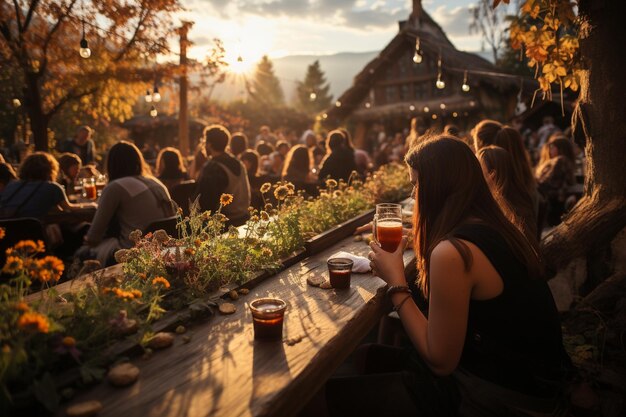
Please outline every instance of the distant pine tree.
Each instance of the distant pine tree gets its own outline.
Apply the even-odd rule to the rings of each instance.
[[[330,84],[328,83],[317,59],[313,64],[309,65],[305,77],[304,81],[298,82],[296,90],[296,107],[306,114],[313,115],[318,113],[330,106],[332,99],[332,95],[329,95]]]
[[[284,104],[284,94],[279,81],[275,74],[272,62],[267,56],[263,56],[257,65],[252,83],[252,89],[250,90],[250,94],[253,100],[261,104],[275,106]]]

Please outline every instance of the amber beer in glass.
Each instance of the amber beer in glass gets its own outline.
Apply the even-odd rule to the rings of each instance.
[[[275,298],[263,298],[254,300],[250,304],[250,308],[252,315],[255,339],[266,340],[280,340],[282,337],[283,323],[286,304],[283,300]]]
[[[327,263],[329,274],[329,278],[331,286],[336,289],[342,289],[349,288],[350,286],[351,273],[353,265],[353,261],[349,259],[345,258],[334,258],[327,261]]]
[[[384,251],[394,252],[400,243],[402,238],[402,213],[400,204],[384,203],[382,204],[377,204],[373,224],[373,230],[374,238]]]
[[[96,183],[94,178],[87,178],[83,179],[83,196],[88,199],[92,200],[96,200],[97,198],[97,192]]]

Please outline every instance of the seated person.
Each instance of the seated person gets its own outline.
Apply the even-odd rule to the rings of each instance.
[[[117,249],[133,247],[133,243],[129,238],[129,234],[136,229],[144,231],[147,226],[158,220],[173,216],[175,212],[167,189],[159,180],[153,177],[138,148],[130,142],[121,141],[112,146],[107,156],[106,167],[109,181],[102,191],[97,210],[91,225],[84,240],[89,250],[82,249],[80,256],[96,258],[105,266],[112,263],[112,256]]]
[[[295,186],[296,190],[302,190],[311,196],[315,196],[319,193],[316,186],[317,180],[316,175],[312,173],[310,151],[305,145],[296,145],[290,149],[285,162],[282,175],[282,180],[290,182]]]
[[[0,196],[4,189],[9,182],[17,179],[17,175],[14,170],[12,166],[8,163],[2,162],[0,165]]]
[[[66,194],[73,194],[75,189],[82,164],[82,162],[76,154],[68,153],[59,154],[58,160],[60,169],[59,174],[59,184],[65,187]]]
[[[327,152],[321,164],[319,174],[319,181],[323,187],[327,178],[338,180],[343,179],[347,184],[353,171],[356,171],[357,168],[354,155],[354,151],[347,146],[347,140],[343,133],[337,129],[328,133],[327,146]]]
[[[189,179],[189,176],[185,167],[181,153],[178,149],[171,147],[166,147],[160,151],[157,158],[156,169],[158,179],[171,191],[174,186],[179,184],[184,181]]]
[[[222,212],[229,220],[228,224],[238,226],[244,223],[249,217],[248,207],[250,206],[251,198],[250,186],[245,165],[226,151],[230,138],[230,132],[222,125],[212,125],[205,128],[204,133],[206,153],[210,158],[204,166],[197,183],[196,193],[199,197],[199,202],[201,210],[210,210],[214,212],[220,207],[220,198],[222,194],[229,194],[233,196],[233,202],[222,208]]]
[[[412,344],[408,350],[377,345],[363,348],[364,375],[331,379],[325,388],[330,415],[508,416],[557,415],[562,409],[568,373],[571,363],[563,347],[559,315],[547,284],[543,277],[537,250],[511,222],[511,213],[491,193],[475,156],[466,144],[453,137],[441,136],[418,144],[406,157],[411,181],[416,187],[414,248],[418,273],[416,293],[428,301],[428,314],[424,314],[415,303],[405,276],[403,258],[405,237],[395,252],[387,252],[372,242],[369,256],[374,273],[390,285],[389,296]]]

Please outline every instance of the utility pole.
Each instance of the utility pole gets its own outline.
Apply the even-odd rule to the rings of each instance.
[[[189,132],[188,109],[188,90],[187,67],[187,48],[190,43],[187,38],[189,29],[193,26],[193,22],[186,21],[182,21],[182,25],[178,30],[180,37],[180,66],[181,74],[179,80],[179,113],[178,117],[179,121],[179,147],[182,154],[186,158],[189,154]]]

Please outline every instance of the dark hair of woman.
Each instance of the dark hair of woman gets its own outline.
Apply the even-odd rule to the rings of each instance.
[[[506,205],[498,202],[502,197],[492,195],[476,156],[466,144],[456,138],[447,136],[439,136],[421,143],[411,150],[405,159],[408,166],[416,171],[416,185],[414,217],[414,248],[417,260],[418,283],[426,297],[429,289],[430,254],[439,242],[447,239],[454,245],[461,255],[467,270],[471,267],[472,262],[471,253],[468,247],[457,239],[450,238],[457,227],[467,222],[481,222],[494,228],[501,234],[517,258],[528,267],[529,276],[534,277],[542,276],[537,247],[524,236],[512,223],[513,215],[506,209]]]
[[[549,146],[556,148],[558,155],[564,157],[568,160],[570,164],[575,165],[576,159],[572,142],[567,138],[563,136],[559,136],[548,142]]]
[[[16,173],[10,164],[1,161],[0,166],[0,185],[4,186],[10,182],[11,180],[15,180],[17,179],[17,175]]]
[[[57,179],[59,171],[59,165],[56,159],[51,154],[44,152],[35,152],[35,153],[28,155],[21,164],[19,168],[19,178],[24,181],[54,181]]]
[[[497,146],[488,146],[480,149],[476,154],[483,168],[487,182],[491,189],[493,194],[501,198],[499,202],[506,203],[506,210],[516,215],[515,224],[526,236],[529,240],[535,239],[537,218],[534,213],[533,197],[529,192],[522,178],[517,175],[514,162],[509,152],[502,148]]]
[[[282,175],[283,179],[289,178],[291,180],[296,178],[304,181],[308,174],[311,166],[311,160],[308,148],[303,145],[296,145],[290,149],[285,161]]]
[[[260,156],[266,156],[271,154],[275,150],[273,146],[269,143],[262,141],[257,144],[256,149],[256,150]]]
[[[248,176],[254,176],[258,175],[259,166],[259,162],[260,158],[258,153],[255,151],[250,149],[243,152],[239,155],[239,159],[243,162],[249,164],[250,169],[248,169]]]
[[[352,138],[349,132],[346,128],[340,127],[342,128],[337,128],[336,130],[342,133],[345,139],[345,146],[350,149],[353,150],[355,149],[352,139]]]
[[[329,132],[326,143],[326,150],[327,154],[329,154],[344,147],[347,142],[345,135],[339,129]]]
[[[186,171],[181,153],[178,149],[171,147],[166,147],[159,152],[156,165],[156,171],[159,178],[164,179],[179,179],[185,175]]]
[[[107,154],[106,163],[106,169],[110,181],[129,176],[150,176],[150,170],[138,148],[132,143],[125,141],[120,141],[112,146]]]
[[[472,134],[474,141],[475,152],[476,151],[485,146],[494,145],[496,144],[496,136],[504,126],[500,123],[493,120],[485,119],[478,123],[473,129]]]
[[[497,134],[495,138],[495,144],[508,152],[512,160],[512,166],[517,182],[523,183],[529,194],[533,195],[537,186],[536,181],[532,172],[531,167],[530,157],[524,146],[523,139],[520,133],[515,129],[505,125]]]
[[[59,165],[60,170],[65,173],[68,171],[70,167],[75,166],[81,166],[82,162],[79,156],[75,154],[67,152],[68,153],[63,153],[57,157]]]
[[[233,155],[239,155],[243,152],[248,148],[248,138],[243,132],[238,132],[233,134],[231,138],[229,143],[230,151]]]

